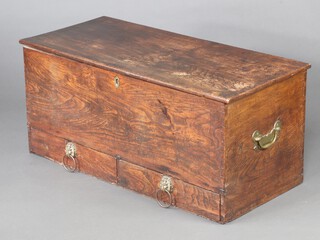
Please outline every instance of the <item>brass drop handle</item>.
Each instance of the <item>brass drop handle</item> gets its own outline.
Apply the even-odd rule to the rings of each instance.
[[[69,141],[66,145],[65,150],[65,155],[64,155],[62,163],[63,163],[63,167],[66,168],[64,169],[70,172],[75,172],[78,168],[78,161],[76,157],[76,147],[74,143],[70,142]],[[67,160],[70,159],[72,160],[72,165],[69,165]]]
[[[281,122],[282,121],[278,120],[274,123],[273,129],[268,133],[264,135],[259,132],[258,130],[254,131],[252,135],[252,139],[254,143],[254,149],[262,150],[266,149],[270,147],[276,142],[279,137],[279,136],[281,129]]]
[[[168,176],[162,176],[162,178],[160,182],[159,183],[159,188],[156,192],[156,198],[159,205],[160,206],[164,208],[169,208],[172,204],[173,199],[172,199],[173,185],[172,179]],[[169,201],[170,202],[166,203],[160,200],[160,195],[161,193],[165,193],[167,194],[169,198]]]

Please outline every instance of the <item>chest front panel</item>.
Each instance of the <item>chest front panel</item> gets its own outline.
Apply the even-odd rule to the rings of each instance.
[[[29,125],[33,128],[41,130],[62,138],[71,140],[85,146],[113,156],[119,156],[124,159],[144,167],[167,174],[204,188],[215,191],[222,187],[221,172],[221,163],[223,156],[223,144],[224,104],[200,97],[159,86],[119,74],[56,56],[50,55],[25,48],[25,62],[27,89],[27,108]]]

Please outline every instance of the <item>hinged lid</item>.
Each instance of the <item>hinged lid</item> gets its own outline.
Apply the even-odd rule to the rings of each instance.
[[[301,71],[308,69],[310,65],[305,63],[234,47],[186,36],[106,17],[102,17],[66,28],[37,36],[21,40],[20,43],[33,48],[103,68],[115,71],[147,81],[197,95],[203,96],[226,103],[259,90],[273,83],[284,79]]]

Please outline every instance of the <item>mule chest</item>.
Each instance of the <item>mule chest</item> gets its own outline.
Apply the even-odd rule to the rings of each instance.
[[[306,75],[309,64],[173,33],[106,17],[101,17],[90,21],[20,41],[24,48],[27,112],[30,152],[40,155],[60,163],[70,172],[79,171],[154,198],[164,207],[174,206],[221,223],[229,222],[303,182],[303,162]]]

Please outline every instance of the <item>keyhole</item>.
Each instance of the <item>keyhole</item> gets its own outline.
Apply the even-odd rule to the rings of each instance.
[[[118,88],[120,85],[120,80],[118,76],[115,76],[114,79],[114,83],[116,88]]]

